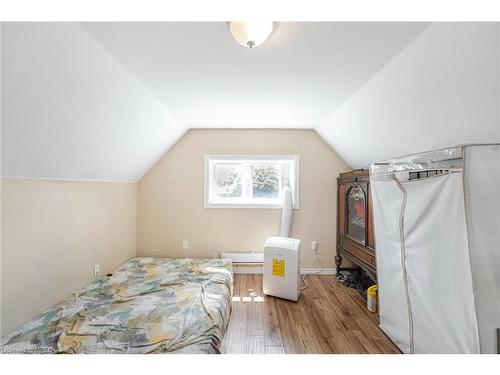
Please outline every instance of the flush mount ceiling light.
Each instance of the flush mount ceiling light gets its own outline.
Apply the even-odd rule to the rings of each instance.
[[[273,30],[273,22],[229,22],[229,29],[232,35],[237,42],[241,45],[249,48],[253,48],[258,46],[264,43],[269,37]]]

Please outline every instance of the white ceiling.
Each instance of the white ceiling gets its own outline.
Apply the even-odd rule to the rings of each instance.
[[[4,23],[1,30],[2,38],[2,99],[2,176],[38,178],[118,181],[137,181],[169,148],[186,130],[185,126],[148,90],[127,70],[118,63],[84,31],[75,23]]]
[[[316,127],[317,131],[345,160],[352,168],[364,168],[373,162],[424,151],[471,143],[491,143],[500,142],[500,23],[435,23],[422,32],[416,39],[359,90],[351,98]]]
[[[500,141],[500,28],[497,24],[347,23],[281,23],[266,44],[253,50],[241,47],[231,37],[225,23],[3,23],[2,28],[2,176],[121,181],[137,181],[190,127],[313,128],[353,167],[365,167],[372,161],[457,143]]]
[[[427,26],[421,23],[281,23],[265,44],[255,49],[244,48],[233,40],[225,22],[199,23],[86,23],[82,25],[116,60],[131,72],[164,103],[167,108],[189,127],[252,127],[312,128],[345,101]]]

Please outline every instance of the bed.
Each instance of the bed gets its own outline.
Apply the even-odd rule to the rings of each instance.
[[[20,327],[2,339],[2,353],[219,353],[219,346],[229,320],[233,288],[232,264],[228,259],[180,259],[158,258],[134,258],[121,265],[108,276],[97,279],[87,286]]]

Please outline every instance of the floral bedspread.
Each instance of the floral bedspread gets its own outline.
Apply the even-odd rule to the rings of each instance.
[[[84,288],[1,339],[2,353],[218,353],[220,342],[229,321],[233,288],[233,279],[231,261],[223,259],[180,259],[158,258],[135,258],[121,265],[110,276],[97,279]]]

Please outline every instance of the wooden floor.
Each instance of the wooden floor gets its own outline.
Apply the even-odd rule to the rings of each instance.
[[[315,353],[399,353],[398,349],[382,332],[377,326],[377,315],[366,310],[366,303],[354,289],[345,287],[336,282],[335,276],[308,276],[309,288],[302,290],[299,302],[294,302],[262,295],[262,275],[236,274],[231,319],[221,346],[222,353],[256,354]]]

